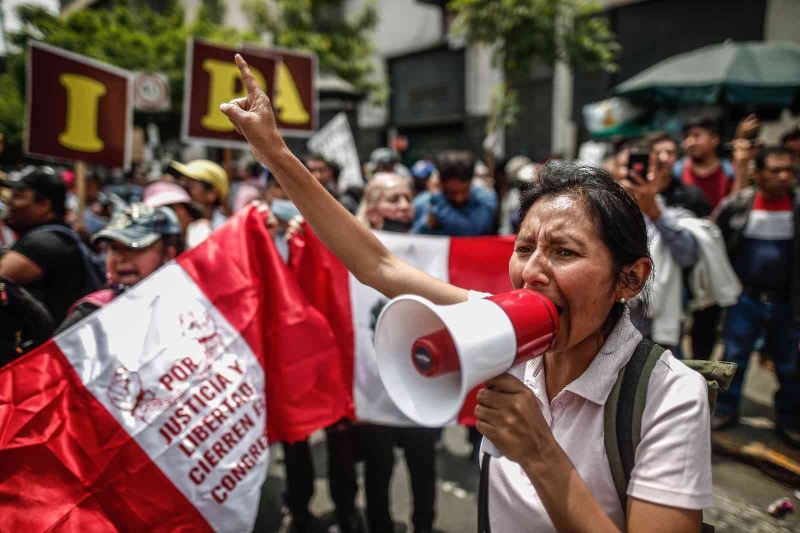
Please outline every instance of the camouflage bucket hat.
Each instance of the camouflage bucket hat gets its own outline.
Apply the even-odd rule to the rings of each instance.
[[[116,214],[108,225],[92,237],[93,243],[101,239],[113,240],[130,248],[141,249],[148,247],[165,235],[180,235],[180,226],[176,214],[168,207],[151,207],[141,203],[135,203],[123,211]]]

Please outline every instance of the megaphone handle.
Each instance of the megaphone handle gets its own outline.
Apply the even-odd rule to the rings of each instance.
[[[503,455],[489,439],[483,436],[481,448],[483,452],[497,458],[503,457]]]

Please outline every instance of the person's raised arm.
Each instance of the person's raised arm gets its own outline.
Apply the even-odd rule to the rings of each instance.
[[[234,58],[241,73],[247,96],[221,104],[220,109],[246,139],[255,158],[269,168],[287,194],[322,241],[361,282],[390,297],[405,293],[418,294],[440,304],[455,303],[467,300],[467,291],[445,283],[405,263],[387,249],[367,228],[362,225],[333,197],[289,150],[279,133],[269,98],[258,85],[245,60],[238,53]]]

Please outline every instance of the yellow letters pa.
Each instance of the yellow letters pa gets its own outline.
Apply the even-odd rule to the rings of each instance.
[[[202,62],[202,69],[208,73],[210,80],[208,103],[206,114],[201,119],[202,126],[209,130],[220,132],[229,132],[234,130],[234,126],[219,109],[219,104],[238,98],[246,96],[246,91],[243,86],[240,91],[235,91],[240,75],[239,70],[235,63],[213,59],[207,59]],[[266,81],[261,72],[251,66],[250,69],[259,85],[266,91]]]
[[[274,102],[274,106],[276,110],[278,119],[285,124],[306,124],[309,120],[309,113],[305,108],[296,85],[289,69],[283,62],[277,63]]]

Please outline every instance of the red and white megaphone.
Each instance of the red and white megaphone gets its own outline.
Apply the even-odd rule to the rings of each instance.
[[[463,303],[443,306],[434,304],[422,297],[405,295],[394,298],[382,310],[375,329],[375,349],[380,377],[391,399],[406,416],[419,425],[437,427],[445,425],[457,416],[469,391],[485,381],[502,374],[518,364],[544,354],[552,345],[558,330],[558,314],[555,306],[547,297],[528,289],[520,289],[480,299],[473,299]]]

